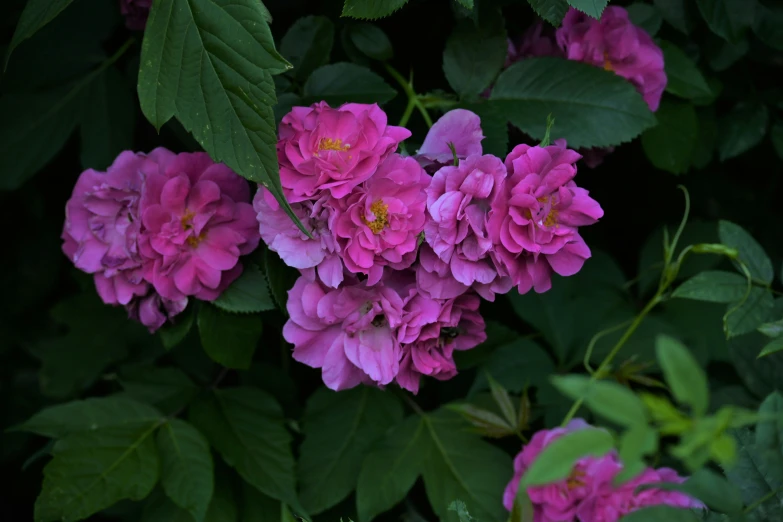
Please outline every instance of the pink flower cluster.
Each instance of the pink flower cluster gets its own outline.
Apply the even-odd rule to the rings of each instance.
[[[484,322],[478,311],[481,297],[490,300],[516,286],[520,292],[549,290],[552,272],[572,276],[591,254],[577,228],[597,222],[604,212],[573,180],[579,155],[560,142],[548,147],[518,145],[505,160],[482,153],[480,118],[461,108],[447,113],[432,128],[415,158],[395,153],[399,143],[410,136],[409,130],[388,125],[386,114],[376,105],[347,104],[335,109],[322,102],[309,107],[296,107],[282,119],[278,149],[281,181],[286,197],[310,236],[298,229],[267,190],[261,186],[254,200],[262,240],[288,264],[303,274],[289,294],[289,317],[283,336],[294,345],[293,358],[321,371],[327,386],[338,391],[363,383],[383,386],[393,382],[416,393],[423,374],[445,380],[456,374],[453,351],[471,349],[485,340]]]
[[[205,300],[214,300],[243,272],[239,257],[255,249],[260,241],[247,182],[224,165],[214,163],[206,153],[176,154],[160,147],[148,154],[123,151],[105,173],[89,169],[81,174],[66,205],[66,218],[62,235],[64,252],[79,270],[93,274],[97,291],[106,304],[125,306],[130,316],[154,331],[185,308],[190,296]]]
[[[651,488],[637,491],[640,486],[664,482],[681,483],[686,480],[670,468],[648,468],[631,480],[617,486],[612,483],[623,467],[615,452],[599,458],[585,457],[577,461],[568,478],[552,484],[530,487],[526,490],[534,509],[534,522],[616,522],[629,513],[641,508],[657,505],[666,505],[685,509],[703,508],[702,503],[682,493]],[[545,447],[564,434],[581,429],[595,429],[580,419],[574,419],[567,427],[538,431],[514,459],[514,476],[506,488],[503,498],[504,506],[511,512],[522,477]]]

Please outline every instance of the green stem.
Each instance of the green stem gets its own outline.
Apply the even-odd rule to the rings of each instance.
[[[418,95],[413,88],[411,81],[405,79],[400,73],[387,63],[384,63],[384,66],[387,71],[398,83],[401,86],[407,97],[409,106],[412,105],[419,111],[427,125],[431,128],[433,124],[433,122],[427,110],[422,103]],[[404,119],[405,123],[407,123],[407,119]],[[406,113],[409,111],[406,107]],[[402,117],[405,118],[405,113]]]
[[[744,509],[744,513],[750,513],[764,503],[775,496],[779,493],[783,491],[783,486],[771,491],[759,499],[755,501]]]
[[[415,107],[415,99],[409,99],[405,110],[397,126],[403,127],[407,124],[412,114]]]

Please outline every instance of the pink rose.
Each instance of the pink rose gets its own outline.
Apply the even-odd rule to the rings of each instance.
[[[260,186],[252,203],[257,214],[260,236],[271,251],[276,252],[287,265],[301,270],[314,269],[323,283],[332,288],[337,288],[342,281],[344,268],[339,253],[339,248],[329,225],[332,201],[325,196],[315,201],[304,201],[290,205],[294,212],[311,234],[312,239],[305,235],[292,220],[268,190]]]
[[[493,302],[496,294],[505,294],[514,286],[510,277],[504,276],[496,277],[491,283],[485,284],[476,282],[471,286],[465,285],[456,280],[452,274],[449,264],[443,261],[435,254],[430,246],[425,243],[420,246],[418,263],[415,265],[416,275],[419,290],[436,299],[450,299],[463,294],[472,288],[484,299]]]
[[[482,154],[481,142],[484,137],[479,116],[472,112],[464,109],[454,109],[444,114],[430,129],[415,157],[428,173],[432,174],[437,171],[440,167],[453,164],[455,152],[459,160],[464,160],[469,156]],[[454,151],[451,150],[450,144],[454,146]]]
[[[562,139],[547,147],[523,145],[516,146],[505,160],[510,175],[501,194],[494,200],[488,225],[489,233],[495,244],[495,257],[512,278],[520,293],[525,293],[532,288],[539,293],[551,289],[551,271],[564,276],[573,275],[581,269],[585,260],[591,256],[590,251],[578,232],[578,227],[595,223],[604,214],[598,203],[572,181],[576,173],[575,162],[581,157],[575,151],[567,149]]]
[[[403,301],[393,289],[380,285],[369,287],[364,282],[346,281],[340,289],[330,289],[321,282],[307,276],[301,276],[289,292],[287,307],[290,317],[283,329],[283,338],[294,345],[293,358],[313,368],[321,368],[323,381],[327,387],[337,391],[354,387],[361,383],[381,385],[389,384],[399,372],[400,346],[394,331],[401,321]]]
[[[419,237],[425,225],[426,189],[430,183],[430,178],[413,158],[393,154],[386,159],[371,178],[357,187],[343,200],[336,201],[337,209],[333,223],[333,230],[346,267],[350,272],[368,274],[368,285],[373,285],[382,277],[384,265],[398,270],[410,267],[415,260]]]
[[[558,47],[555,37],[554,30],[549,26],[544,24],[543,20],[538,20],[532,24],[516,42],[509,40],[509,49],[505,66],[508,67],[514,63],[522,60],[526,58],[548,56],[563,57],[565,53]]]
[[[243,270],[238,258],[254,250],[259,242],[258,224],[250,199],[247,182],[223,164],[215,164],[206,153],[184,153],[175,156],[160,172],[148,174],[141,204],[142,208],[141,218],[143,229],[139,239],[139,249],[145,260],[145,278],[163,298],[178,302],[188,295],[204,300],[214,300]]]
[[[500,159],[490,155],[471,155],[457,166],[447,166],[440,169],[435,175],[427,192],[427,205],[431,218],[425,226],[425,240],[439,259],[448,264],[454,278],[463,285],[471,286],[475,283],[491,284],[500,276],[491,257],[493,246],[487,230],[487,215],[492,202],[501,190],[506,173],[506,169]]]
[[[345,104],[336,109],[330,108],[326,102],[320,102],[308,107],[295,107],[282,119],[279,129],[279,141],[277,145],[281,182],[289,202],[293,203],[310,199],[318,199],[325,190],[338,200],[344,197],[356,186],[371,177],[381,162],[396,149],[399,143],[412,134],[405,128],[387,125],[387,115],[375,104]]]
[[[183,298],[177,301],[174,301],[163,298],[156,292],[152,289],[151,285],[146,285],[149,287],[149,291],[146,295],[134,298],[126,307],[129,318],[138,321],[149,329],[150,333],[153,333],[167,322],[172,320],[175,316],[185,310],[188,302],[188,298]]]
[[[568,59],[592,64],[614,72],[631,82],[638,90],[652,111],[657,110],[667,82],[664,66],[663,52],[643,29],[632,24],[625,9],[618,6],[608,6],[599,21],[573,8],[568,11],[561,26],[557,31],[557,42],[566,53]]]

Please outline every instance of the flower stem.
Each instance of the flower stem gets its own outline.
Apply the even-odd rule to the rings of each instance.
[[[401,120],[400,126],[404,126],[408,121],[412,112],[413,108],[417,109],[428,126],[432,128],[433,122],[427,110],[419,98],[412,85],[412,81],[406,79],[395,69],[387,63],[384,63],[384,66],[387,71],[398,83],[402,88],[408,99],[408,104]]]

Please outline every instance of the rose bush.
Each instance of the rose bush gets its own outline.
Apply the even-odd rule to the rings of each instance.
[[[767,0],[629,1],[450,0],[305,2],[241,0],[8,0],[1,23],[5,65],[0,76],[0,207],[8,235],[0,272],[6,295],[0,316],[0,467],[12,480],[0,494],[0,520],[152,522],[338,521],[561,522],[782,521],[783,449],[779,446],[783,401],[777,380],[783,366],[778,181],[783,142],[780,118],[781,8]]]

